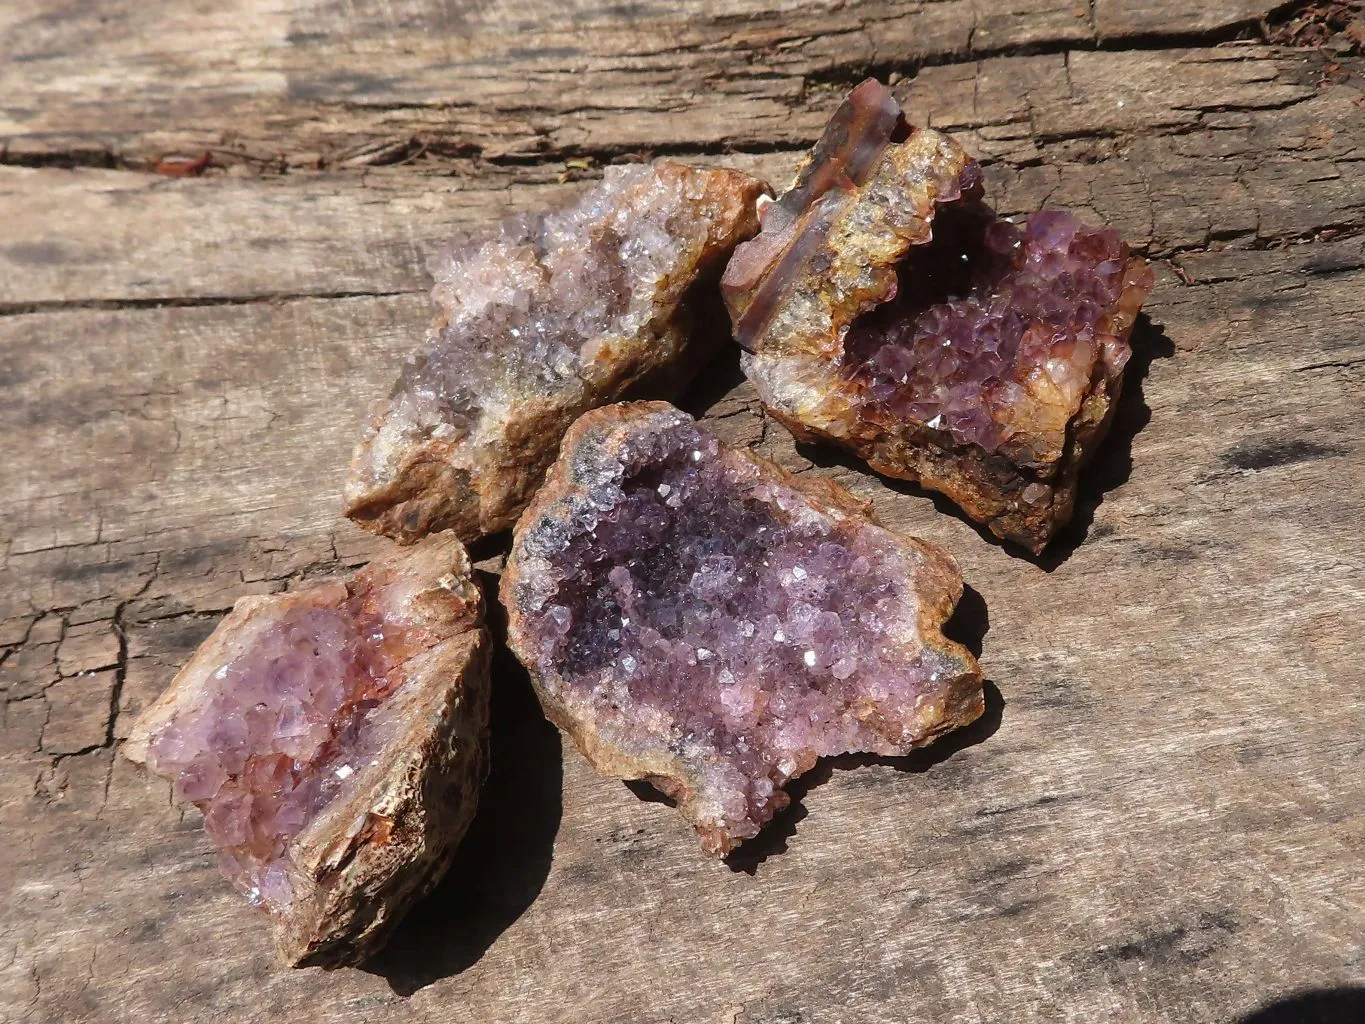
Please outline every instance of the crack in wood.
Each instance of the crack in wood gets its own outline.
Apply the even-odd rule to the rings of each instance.
[[[269,292],[246,295],[70,300],[53,300],[33,302],[0,302],[0,317],[68,312],[78,310],[136,310],[174,308],[190,308],[276,304],[305,301],[385,298],[425,293],[420,289],[358,290],[299,292]],[[74,544],[35,549],[25,549],[22,553],[87,545]]]

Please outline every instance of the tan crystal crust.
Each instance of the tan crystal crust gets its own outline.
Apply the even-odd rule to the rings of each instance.
[[[757,232],[756,200],[767,190],[762,182],[738,171],[661,162],[607,167],[605,179],[565,210],[511,220],[493,237],[459,243],[432,261],[438,316],[423,346],[408,361],[390,397],[376,404],[344,488],[344,512],[362,527],[407,543],[433,530],[452,529],[466,542],[511,527],[541,481],[565,430],[581,412],[632,394],[674,395],[701,367],[720,334],[712,323],[725,321],[714,286],[734,246]]]

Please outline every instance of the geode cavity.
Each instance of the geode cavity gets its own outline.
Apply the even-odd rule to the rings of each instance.
[[[543,478],[565,430],[580,413],[633,392],[667,398],[690,379],[724,335],[713,323],[725,321],[714,286],[732,249],[759,228],[754,205],[766,186],[739,171],[662,163],[607,167],[604,180],[564,211],[510,219],[494,236],[459,242],[432,262],[438,317],[423,346],[410,356],[389,398],[376,406],[345,485],[345,513],[362,526],[406,542],[437,529],[451,528],[465,541],[510,527]]]
[[[407,907],[440,879],[473,815],[486,769],[489,639],[482,625],[483,603],[461,543],[449,532],[369,566],[349,578],[284,595],[243,597],[135,726],[123,752],[172,782],[175,796],[203,811],[205,830],[219,850],[219,866],[233,885],[274,918],[278,953],[287,964],[334,966],[361,961],[378,947]]]
[[[982,712],[982,681],[975,659],[940,632],[964,587],[951,556],[931,544],[888,532],[848,491],[827,481],[795,477],[768,461],[724,445],[685,414],[665,403],[615,405],[586,414],[573,425],[546,483],[518,525],[500,593],[509,611],[509,642],[528,669],[548,717],[568,733],[600,773],[619,778],[646,779],[674,799],[710,854],[723,854],[753,836],[789,801],[782,787],[826,755],[854,752],[900,755],[974,719]]]
[[[800,439],[832,441],[864,458],[875,470],[943,492],[994,533],[1038,553],[1073,512],[1078,473],[1106,434],[1131,351],[1128,340],[1140,307],[1153,286],[1153,273],[1112,230],[1088,228],[1068,213],[1042,210],[1018,228],[983,203],[980,168],[953,140],[933,130],[909,128],[888,89],[868,79],[844,100],[789,191],[764,210],[760,235],[737,249],[721,282],[746,371],[768,410]]]

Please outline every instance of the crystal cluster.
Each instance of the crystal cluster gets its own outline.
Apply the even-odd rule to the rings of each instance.
[[[220,851],[219,863],[225,875],[254,902],[283,908],[292,901],[286,846],[371,756],[370,745],[380,745],[394,723],[370,720],[389,694],[390,674],[414,640],[411,629],[389,627],[359,599],[349,597],[340,583],[314,589],[287,608],[253,644],[212,674],[195,707],[187,709],[150,741],[147,766],[173,780],[175,796],[204,810],[204,829]]]
[[[721,855],[752,836],[789,800],[782,786],[824,756],[850,752],[902,754],[978,717],[982,709],[981,676],[972,655],[939,632],[963,590],[952,558],[933,545],[887,532],[849,492],[826,481],[798,478],[746,452],[728,449],[685,414],[664,403],[636,403],[590,411],[572,427],[545,486],[518,525],[502,588],[511,645],[530,672],[548,716],[568,732],[600,771],[618,778],[645,778],[678,800],[680,812],[701,832],[705,851]]]
[[[405,541],[448,527],[467,540],[510,527],[543,478],[566,428],[581,412],[639,390],[670,394],[694,374],[716,332],[692,328],[715,320],[714,284],[734,246],[757,232],[756,202],[766,187],[742,172],[662,163],[607,167],[603,181],[566,210],[509,220],[494,236],[460,241],[432,262],[438,317],[424,344],[408,359],[390,397],[377,405],[355,456],[345,490],[345,513],[365,527]]]
[[[944,492],[998,535],[1038,552],[1072,515],[1078,473],[1106,432],[1130,353],[1128,339],[1141,306],[1154,283],[1152,272],[1111,230],[1090,229],[1066,212],[1039,211],[1020,229],[983,203],[980,170],[954,142],[933,131],[908,128],[888,90],[871,79],[854,90],[833,118],[791,190],[764,211],[760,236],[737,250],[722,281],[746,370],[769,410],[803,439],[834,441],[864,458],[877,470]]]
[[[293,594],[242,599],[135,727],[124,751],[173,783],[174,795],[203,811],[205,831],[218,849],[221,870],[242,893],[277,918],[280,952],[290,962],[337,963],[356,959],[371,949],[410,901],[440,876],[473,812],[484,770],[487,718],[487,636],[482,627],[482,602],[462,546],[452,534],[444,534],[366,568],[344,582],[328,582]]]

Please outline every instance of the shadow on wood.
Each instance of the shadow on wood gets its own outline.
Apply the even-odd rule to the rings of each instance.
[[[982,656],[984,638],[989,629],[989,611],[982,595],[969,585],[964,585],[963,593],[949,619],[943,624],[942,631],[947,638],[963,645],[978,659]]]
[[[640,800],[647,803],[660,803],[672,808],[676,808],[677,804],[676,800],[657,789],[646,780],[625,780],[624,785]]]
[[[814,769],[785,786],[792,802],[755,838],[747,841],[724,860],[733,871],[756,875],[759,866],[770,857],[785,852],[790,838],[796,833],[798,823],[808,815],[802,801],[810,791],[831,779],[835,771],[879,765],[889,766],[901,772],[914,773],[926,772],[962,750],[985,741],[998,730],[1002,721],[1005,699],[994,682],[986,681],[984,685],[985,707],[983,714],[972,724],[949,734],[929,746],[902,757],[887,757],[865,754],[851,754],[821,759]]]
[[[721,296],[717,269],[716,276],[703,278],[693,284],[684,303],[690,311],[691,325],[687,351],[678,365],[665,367],[636,381],[623,397],[625,401],[667,400],[698,420],[744,379],[739,364],[739,347],[731,337],[729,316]]]
[[[1241,1019],[1240,1024],[1357,1024],[1365,1019],[1365,987],[1343,986],[1339,987],[1302,991],[1264,1005]]]
[[[746,380],[739,361],[740,348],[731,338],[718,347],[718,353],[707,362],[680,397],[676,404],[687,413],[699,419],[703,418],[715,406]]]
[[[497,642],[492,671],[493,684],[490,737],[490,773],[481,793],[478,811],[444,880],[400,923],[388,945],[363,969],[384,978],[396,994],[407,996],[439,980],[459,973],[476,963],[499,936],[534,902],[548,875],[562,812],[562,767],[560,734],[544,717],[525,671],[505,646],[505,616],[500,605],[490,599],[490,627]]]
[[[1081,472],[1074,514],[1070,522],[1059,531],[1041,556],[1022,555],[1049,572],[1061,565],[1088,536],[1096,511],[1109,493],[1128,481],[1132,471],[1132,442],[1137,435],[1151,420],[1151,411],[1144,397],[1144,384],[1154,360],[1173,356],[1176,348],[1162,326],[1153,323],[1147,313],[1139,316],[1132,335],[1132,356],[1125,371],[1123,388],[1108,435],[1090,463]]]

